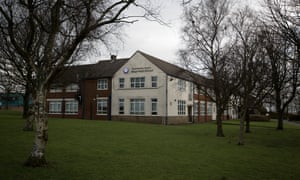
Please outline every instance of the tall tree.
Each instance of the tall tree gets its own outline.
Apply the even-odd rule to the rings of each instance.
[[[238,86],[236,79],[236,69],[233,68],[235,63],[231,57],[232,43],[228,37],[229,29],[229,22],[227,21],[230,14],[231,5],[228,0],[202,0],[200,1],[183,3],[185,12],[184,14],[185,26],[183,30],[183,39],[186,45],[186,48],[180,51],[181,58],[184,62],[187,68],[197,73],[201,73],[205,72],[212,80],[212,86],[210,87],[213,91],[206,91],[206,92],[216,104],[217,114],[216,120],[217,122],[217,137],[223,137],[224,135],[222,125],[222,114],[227,108],[232,94]]]
[[[240,71],[240,81],[241,83],[240,90],[235,93],[239,99],[241,112],[239,140],[238,145],[244,145],[244,132],[249,132],[250,132],[250,122],[249,115],[250,109],[260,104],[269,91],[269,86],[268,65],[263,56],[259,52],[262,47],[260,41],[261,41],[259,32],[260,26],[259,20],[257,16],[255,16],[253,10],[249,9],[251,8],[247,6],[244,8],[239,10],[235,13],[231,19],[231,24],[236,35],[237,42],[234,49],[234,53],[239,61]],[[245,130],[245,121],[246,123],[246,131]]]
[[[125,23],[130,23],[135,21],[137,16],[129,15],[127,11],[129,7],[134,5],[143,9],[145,13],[142,16],[150,17],[156,14],[151,13],[150,16],[146,16],[149,9],[133,0],[57,0],[53,1],[29,0],[4,0],[0,2],[0,32],[4,38],[3,40],[6,44],[9,52],[18,57],[15,59],[9,59],[14,64],[16,60],[20,60],[20,63],[24,62],[29,71],[32,71],[30,84],[33,84],[33,103],[35,115],[36,127],[36,134],[33,148],[28,158],[24,164],[28,166],[43,166],[47,164],[45,156],[45,150],[48,138],[48,121],[46,111],[46,93],[49,86],[55,75],[68,63],[75,61],[77,56],[89,49],[90,45],[96,42],[107,43],[109,38],[120,30],[120,26]]]
[[[283,130],[283,115],[288,105],[296,95],[297,87],[299,87],[300,61],[300,9],[299,11],[300,3],[298,0],[264,0],[268,10],[265,21],[266,27],[264,31],[266,35],[265,42],[265,47],[268,53],[270,60],[270,64],[272,68],[272,81],[274,89],[274,98],[276,105],[276,110],[278,114],[278,121],[277,130]]]

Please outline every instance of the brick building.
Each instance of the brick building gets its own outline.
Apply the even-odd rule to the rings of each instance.
[[[104,61],[100,61],[96,64],[73,66],[69,68],[55,80],[50,89],[47,97],[49,116],[54,117],[68,117],[86,119],[96,119],[126,121],[142,122],[164,124],[172,124],[195,123],[215,120],[216,116],[216,108],[214,103],[199,90],[207,86],[207,79],[140,51],[136,51],[129,59],[117,59],[113,55],[111,60]],[[231,110],[227,112],[231,116]]]

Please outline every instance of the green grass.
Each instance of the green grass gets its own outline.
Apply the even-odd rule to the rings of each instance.
[[[49,119],[49,140],[46,151],[46,157],[50,165],[43,168],[31,168],[21,166],[31,151],[34,138],[34,132],[22,132],[24,121],[20,118],[21,114],[14,112],[1,110],[0,115],[0,179],[126,179],[130,180],[135,179],[222,179],[300,179],[300,126],[286,125],[284,131],[275,130],[276,122],[253,122],[251,127],[252,133],[245,136],[245,146],[236,146],[239,130],[238,121],[224,121],[224,130],[226,137],[222,138],[216,138],[216,125],[212,123],[176,126],[168,126],[133,123],[66,119]]]

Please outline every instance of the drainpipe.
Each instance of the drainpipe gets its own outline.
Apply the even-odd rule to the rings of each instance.
[[[165,125],[168,125],[168,76],[166,73],[166,109],[165,116],[166,114],[165,121]]]

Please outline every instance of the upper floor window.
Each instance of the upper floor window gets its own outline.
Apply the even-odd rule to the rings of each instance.
[[[58,93],[63,91],[63,88],[61,86],[57,85],[51,85],[50,87],[50,91],[48,92],[53,93]]]
[[[66,87],[66,92],[76,92],[80,89],[79,88],[78,84],[75,84],[73,83],[71,84]]]
[[[108,80],[106,79],[99,79],[97,83],[97,89],[100,90],[107,90],[108,88]]]
[[[145,77],[133,77],[135,78],[131,78],[131,88],[144,88],[145,86]]]
[[[153,85],[150,85],[154,88],[158,87],[157,86],[157,76],[152,76],[151,79],[151,84]]]
[[[186,81],[179,79],[178,82],[178,90],[181,91],[185,91],[186,89]]]
[[[125,86],[125,79],[123,78],[119,78],[119,88],[124,88]]]

